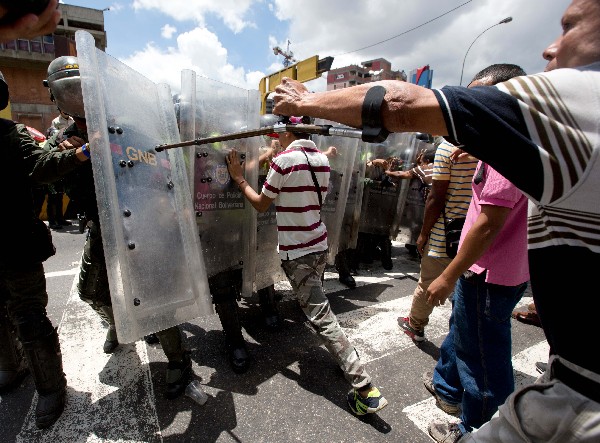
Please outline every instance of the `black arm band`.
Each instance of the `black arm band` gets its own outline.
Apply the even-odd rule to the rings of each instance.
[[[385,141],[389,133],[383,126],[381,115],[381,108],[385,96],[386,90],[383,86],[373,86],[366,93],[362,107],[362,141],[373,143]]]

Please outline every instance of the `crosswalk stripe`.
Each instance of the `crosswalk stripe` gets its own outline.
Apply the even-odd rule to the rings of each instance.
[[[75,275],[79,273],[79,268],[75,268],[73,269],[62,271],[56,271],[44,273],[46,278],[59,277],[64,276]]]
[[[549,348],[547,342],[544,340],[524,350],[513,356],[513,365],[515,377],[515,388],[519,389],[524,386],[532,383],[539,375],[535,369],[535,362],[540,361],[547,361]],[[460,421],[456,418],[445,413],[436,406],[435,400],[432,396],[428,396],[428,398],[424,400],[404,408],[403,411],[412,422],[424,433],[428,435],[428,426],[434,420],[445,420],[453,422]],[[423,391],[425,394],[425,387]]]
[[[104,354],[102,348],[106,332],[97,314],[86,304],[79,300],[76,289],[77,277],[71,289],[71,294],[59,325],[64,370],[68,383],[67,405],[64,412],[56,424],[47,430],[39,431],[35,426],[34,408],[37,401],[36,394],[16,443],[49,442],[70,442],[79,441],[94,442],[162,442],[155,406],[155,401],[146,346],[143,341],[128,345],[121,345],[112,355]]]

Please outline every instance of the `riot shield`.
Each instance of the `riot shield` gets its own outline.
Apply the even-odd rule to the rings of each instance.
[[[257,240],[256,247],[257,259],[255,269],[255,278],[254,287],[255,291],[265,288],[287,278],[281,266],[281,260],[278,254],[278,234],[275,204],[273,202],[270,207],[263,213],[257,213]],[[269,168],[268,162],[263,162],[258,169],[258,183],[257,192],[260,193],[266,179]],[[260,152],[266,151],[266,147],[262,147]]]
[[[193,201],[207,273],[211,277],[225,271],[243,269],[242,295],[251,296],[256,253],[256,212],[229,176],[225,158],[232,149],[236,149],[244,162],[246,180],[256,190],[257,185],[259,137],[255,137],[194,147],[190,160],[193,165]],[[196,75],[193,71],[182,71],[182,94],[180,105],[181,137],[187,140],[246,129],[256,129],[259,125],[259,102],[258,91],[250,91]]]
[[[362,199],[364,187],[363,185],[365,176],[366,162],[362,162],[365,145],[363,142],[359,142],[357,151],[352,169],[350,182],[342,224],[339,241],[338,252],[350,249],[356,249],[357,243],[359,229],[362,204]]]
[[[372,234],[389,236],[392,240],[399,234],[401,215],[404,209],[409,184],[404,180],[399,183],[394,183],[384,172],[383,168],[375,166],[367,166],[365,176],[359,231]],[[363,161],[368,162],[374,159],[390,159],[397,171],[412,166],[416,155],[415,148],[416,137],[414,133],[392,133],[385,142],[377,144],[367,143],[363,152]]]
[[[316,145],[322,152],[326,152],[329,147],[335,147],[338,153],[328,156],[330,167],[330,177],[328,191],[321,210],[321,218],[327,227],[328,253],[328,263],[333,265],[339,248],[339,242],[346,205],[358,143],[358,139],[332,136],[333,137],[317,136],[313,138]],[[315,123],[320,125],[331,124],[339,125],[333,122],[322,120],[316,120]]]
[[[200,249],[182,154],[177,150],[159,153],[154,150],[157,144],[177,142],[179,138],[170,90],[166,85],[158,86],[135,71],[96,48],[94,38],[88,33],[78,30],[76,38],[88,132],[105,256],[116,327],[120,342],[128,343],[150,334],[212,312],[206,272]]]
[[[423,221],[425,206],[425,202],[423,198],[422,187],[422,183],[420,179],[416,177],[408,181],[408,186],[404,209],[400,221],[400,229],[407,244],[412,245],[416,245],[417,240],[420,233]],[[417,139],[414,141],[416,154],[427,148],[432,147],[429,143]]]

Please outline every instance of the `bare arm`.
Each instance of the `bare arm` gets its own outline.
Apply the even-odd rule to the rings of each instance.
[[[410,179],[414,178],[414,177],[413,173],[409,170],[410,171],[391,171],[385,170],[385,174],[393,178],[406,179]]]
[[[244,195],[245,197],[256,210],[261,213],[267,211],[273,200],[262,193],[260,195],[256,193],[244,178],[243,173],[243,168],[239,161],[237,153],[233,148],[232,150],[226,158],[228,170],[232,179],[238,186],[240,190]]]
[[[370,88],[377,85],[383,86],[387,90],[382,107],[382,120],[385,128],[391,132],[414,132],[418,131],[442,135],[448,134],[442,112],[432,90],[408,83],[392,80],[376,82],[327,92],[309,93],[305,86],[301,83],[285,77],[273,96],[275,103],[274,113],[282,115],[306,115],[335,121],[358,128],[362,126],[362,107],[365,95]]]
[[[432,305],[436,306],[444,303],[448,296],[452,293],[455,283],[461,275],[471,267],[483,254],[490,246],[504,225],[505,221],[512,209],[505,207],[489,205],[482,205],[481,213],[467,234],[456,256],[444,271],[429,287],[427,293],[427,302]]]

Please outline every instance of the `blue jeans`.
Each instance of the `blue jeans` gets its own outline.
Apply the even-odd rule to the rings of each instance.
[[[527,287],[527,282],[517,286],[504,286],[486,283],[482,276],[467,280],[461,277],[457,283],[453,297],[453,307],[450,319],[450,330],[440,349],[440,358],[434,372],[434,385],[438,394],[449,403],[462,404],[461,426],[463,432],[469,432],[487,422],[514,390],[514,378],[511,357],[511,314]]]

